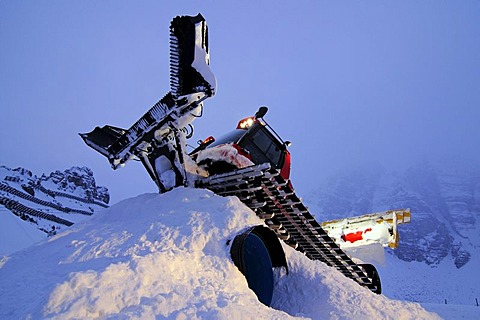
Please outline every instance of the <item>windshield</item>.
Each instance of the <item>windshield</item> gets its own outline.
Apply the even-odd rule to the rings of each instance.
[[[249,134],[243,138],[241,142],[239,143],[241,147],[248,151],[254,163],[259,164],[269,162],[277,168],[281,168],[283,164],[283,150],[281,146],[277,140],[262,126],[259,126],[249,131]]]
[[[237,129],[235,130],[230,132],[224,135],[217,139],[210,146],[209,144],[209,148],[212,147],[224,144],[236,143],[247,131],[245,130]]]

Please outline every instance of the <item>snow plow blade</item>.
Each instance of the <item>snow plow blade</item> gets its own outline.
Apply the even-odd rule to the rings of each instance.
[[[393,249],[397,248],[399,243],[399,236],[397,228],[398,224],[410,223],[411,219],[411,214],[410,209],[397,209],[363,215],[362,216],[340,219],[320,223],[327,233],[343,248],[348,248],[368,245],[374,243],[379,243],[385,247],[389,247]]]
[[[91,133],[80,134],[85,143],[108,158],[111,164],[113,169],[117,169],[121,165],[125,163],[136,155],[135,148],[144,140],[148,141],[153,140],[155,131],[159,129],[168,122],[174,120],[173,113],[173,109],[175,106],[175,102],[169,93],[167,94],[136,122],[127,130],[119,131],[113,131],[109,129],[113,127],[107,125],[102,128],[96,127]]]
[[[125,133],[124,129],[114,127],[112,126],[106,125],[102,127],[97,127],[89,133],[83,133],[79,134],[86,144],[100,153],[108,158],[109,153],[108,148],[120,137]]]
[[[312,260],[319,260],[336,269],[352,280],[376,293],[381,294],[380,280],[377,273],[372,270],[373,266],[369,265],[368,270],[363,266],[356,264],[350,257],[345,254],[314,218],[295,193],[288,182],[281,177],[278,170],[270,168],[270,164],[267,163],[236,170],[228,173],[214,175],[197,181],[196,186],[209,189],[217,194],[225,196],[236,196],[262,219],[268,227],[274,231],[278,238],[302,253]]]

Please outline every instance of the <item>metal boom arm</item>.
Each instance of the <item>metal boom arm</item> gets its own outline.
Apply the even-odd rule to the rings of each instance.
[[[186,16],[178,16],[172,20],[170,28],[170,91],[127,130],[107,125],[103,127],[97,127],[89,133],[81,133],[80,135],[87,145],[107,157],[113,169],[122,166],[131,159],[140,159],[161,192],[186,183],[188,179],[184,169],[185,146],[183,129],[201,115],[204,100],[214,95],[216,88],[216,80],[209,67],[208,29],[204,18],[199,13],[196,17]]]

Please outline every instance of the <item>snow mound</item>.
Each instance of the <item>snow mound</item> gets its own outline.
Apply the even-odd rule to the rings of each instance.
[[[436,315],[426,311],[418,304],[391,300],[372,293],[319,262],[314,262],[289,247],[285,247],[289,266],[289,274],[278,273],[272,308],[262,305],[247,285],[246,280],[234,265],[229,256],[229,244],[238,233],[248,227],[263,223],[236,198],[222,198],[206,190],[178,188],[166,194],[145,194],[119,203],[106,210],[104,214],[89,219],[48,240],[3,259],[0,265],[0,319],[23,318],[98,318],[147,319],[164,318],[187,319],[206,318],[210,319],[261,318],[288,319],[292,317],[343,319],[376,318],[389,319],[437,319]]]

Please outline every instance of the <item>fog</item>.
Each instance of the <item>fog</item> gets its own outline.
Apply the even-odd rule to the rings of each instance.
[[[169,90],[169,23],[174,16],[201,12],[208,22],[211,53],[211,67],[218,80],[217,96],[205,102],[204,116],[194,122],[195,135],[190,144],[211,135],[217,136],[234,128],[239,119],[253,114],[262,104],[270,107],[266,119],[284,139],[292,141],[292,180],[297,189],[305,193],[332,172],[365,163],[377,163],[394,169],[406,166],[416,161],[459,157],[473,164],[478,163],[480,144],[478,125],[480,117],[480,1],[356,1],[352,2],[312,1],[292,2],[271,0],[246,3],[206,1],[183,1],[179,4],[156,1],[0,1],[0,102],[2,124],[0,128],[0,165],[15,167],[21,166],[40,174],[77,165],[93,168],[98,184],[107,186],[111,190],[113,202],[157,189],[140,163],[131,162],[124,168],[113,171],[105,158],[85,145],[77,133],[91,131],[95,126],[107,124],[128,128]]]

